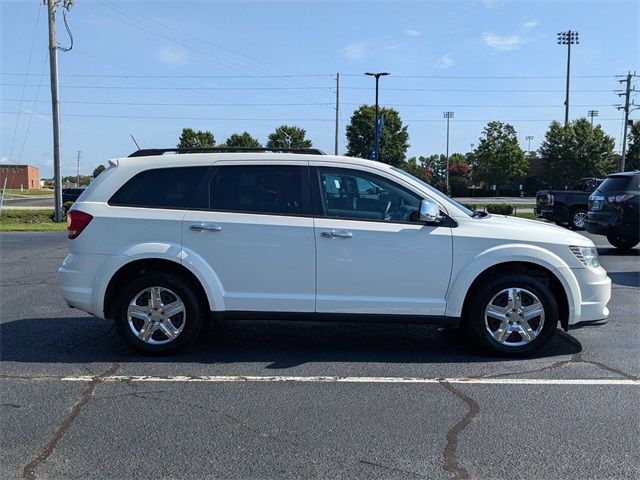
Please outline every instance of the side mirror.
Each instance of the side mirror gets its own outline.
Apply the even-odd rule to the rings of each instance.
[[[433,224],[438,224],[442,222],[443,218],[440,214],[440,210],[437,204],[429,200],[423,199],[420,204],[419,219],[422,222]]]

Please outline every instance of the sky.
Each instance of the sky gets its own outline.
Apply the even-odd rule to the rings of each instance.
[[[66,17],[73,36],[73,49],[59,53],[63,175],[76,174],[77,151],[81,151],[80,174],[90,174],[95,166],[137,150],[131,134],[143,148],[175,147],[183,127],[211,130],[220,144],[232,133],[247,131],[263,143],[279,124],[293,124],[305,128],[315,147],[334,153],[336,73],[340,73],[339,154],[346,152],[345,129],[354,110],[363,103],[374,104],[374,79],[364,76],[365,71],[386,71],[392,74],[380,80],[380,105],[397,109],[410,134],[408,157],[445,152],[446,142],[445,110],[455,112],[450,127],[450,152],[467,152],[476,144],[487,121],[502,120],[515,126],[523,149],[539,147],[551,120],[563,121],[567,48],[556,44],[556,33],[568,30],[579,31],[579,44],[571,47],[571,119],[586,116],[588,110],[600,111],[595,121],[616,140],[616,150],[620,149],[622,114],[616,108],[619,76],[640,67],[640,2],[636,1],[375,1],[158,1],[77,0]],[[0,0],[0,163],[26,163],[38,166],[44,179],[53,176],[51,118],[46,7],[38,0]],[[58,10],[58,44],[69,47],[70,41]]]

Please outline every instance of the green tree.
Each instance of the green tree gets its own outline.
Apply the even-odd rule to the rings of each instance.
[[[209,131],[200,131],[202,130],[195,131],[190,128],[183,128],[182,132],[179,139],[179,143],[177,144],[177,148],[202,148],[213,147],[215,143],[214,135]]]
[[[486,182],[487,187],[495,184],[498,190],[503,186],[507,186],[518,177],[523,177],[528,172],[528,165],[523,150],[520,148],[516,132],[512,125],[502,122],[494,121],[488,123],[484,129],[477,148],[474,152],[475,165],[473,171],[474,179]]]
[[[262,147],[261,143],[247,132],[246,131],[240,134],[236,133],[232,134],[225,142],[222,146],[229,147],[259,148]]]
[[[628,148],[625,159],[625,170],[640,170],[640,121],[635,121],[632,125],[628,134]]]
[[[586,118],[580,118],[565,126],[556,121],[552,122],[539,149],[540,156],[545,163],[547,180],[556,187],[565,186],[570,187],[580,178],[590,176],[603,177],[615,170],[614,153],[615,142],[613,138],[605,134],[600,125],[592,126]]]
[[[104,165],[100,164],[95,168],[93,172],[93,176],[94,178],[98,177],[99,174],[103,172],[106,168]]]
[[[465,155],[460,153],[451,153],[449,157],[449,165],[464,164],[468,164],[467,159]]]
[[[295,126],[281,125],[275,129],[275,131],[268,136],[267,147],[276,149],[279,148],[311,148],[313,145],[311,140],[305,138],[306,136],[306,130],[302,128]]]
[[[382,107],[379,114],[384,116],[384,124],[380,141],[379,152],[379,160],[390,165],[401,166],[405,160],[409,137],[408,133],[397,111],[393,109]],[[347,146],[347,155],[362,158],[370,158],[374,147],[375,135],[374,126],[375,106],[363,105],[353,113],[350,123],[346,128]]]

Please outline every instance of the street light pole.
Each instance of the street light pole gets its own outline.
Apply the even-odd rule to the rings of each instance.
[[[588,113],[588,115],[591,119],[591,125],[593,128],[593,118],[599,116],[599,111],[597,110],[589,110]]]
[[[565,32],[560,32],[556,35],[558,36],[557,41],[558,45],[567,45],[567,61],[566,84],[565,114],[565,126],[568,126],[569,122],[569,96],[570,74],[571,44],[579,44],[578,32],[572,31],[570,30]]]
[[[377,127],[379,115],[379,81],[380,77],[390,75],[390,73],[386,72],[365,72],[365,75],[375,77],[375,107],[374,130],[374,134],[375,138],[374,145],[374,152],[375,160],[379,162],[379,142],[380,140]]]
[[[449,125],[450,119],[454,117],[454,112],[448,111],[443,112],[443,116],[446,120],[447,125],[446,132],[446,190],[448,195],[450,194],[449,173]]]

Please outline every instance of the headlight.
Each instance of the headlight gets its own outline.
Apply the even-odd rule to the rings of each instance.
[[[596,247],[571,246],[570,249],[576,258],[587,268],[595,268],[599,266],[598,254]]]

